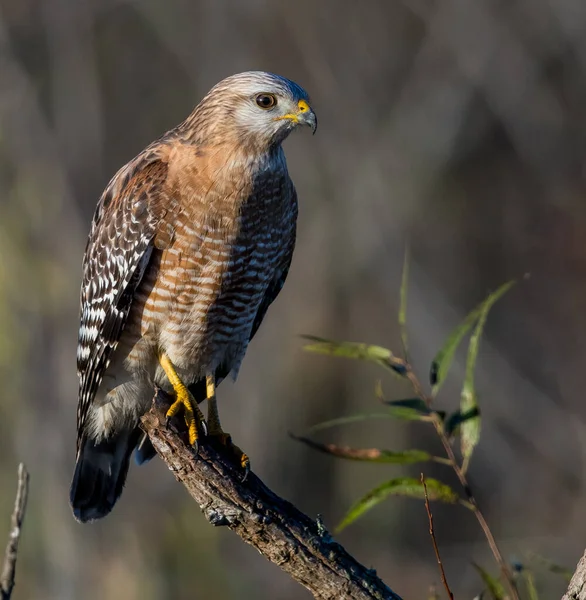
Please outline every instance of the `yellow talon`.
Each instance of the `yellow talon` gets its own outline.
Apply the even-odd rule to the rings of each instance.
[[[227,448],[239,461],[241,468],[244,470],[243,481],[246,479],[250,470],[250,461],[248,456],[237,446],[233,443],[230,434],[223,431],[220,423],[215,392],[215,378],[213,374],[206,375],[206,392],[208,403],[209,436],[213,436],[221,444]]]
[[[249,458],[246,453],[242,452],[241,457],[241,467],[244,471],[244,473],[242,477],[242,481],[246,480],[250,471],[250,462]]]
[[[177,398],[166,413],[167,420],[169,420],[177,414],[182,407],[183,407],[185,421],[187,426],[188,426],[189,440],[190,445],[195,446],[198,442],[198,435],[196,419],[192,407],[192,402],[188,391],[185,387],[186,394],[181,390],[176,390]]]
[[[189,440],[190,445],[198,449],[199,428],[201,427],[205,435],[206,429],[205,419],[203,415],[192,395],[179,377],[174,366],[167,355],[163,354],[160,359],[160,363],[174,389],[176,396],[175,401],[168,410],[166,414],[167,422],[173,417],[183,408],[184,418],[188,428]]]

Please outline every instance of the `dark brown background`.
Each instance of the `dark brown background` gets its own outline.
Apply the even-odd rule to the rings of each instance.
[[[483,435],[469,473],[507,559],[537,552],[573,567],[586,544],[585,471],[586,216],[584,166],[586,142],[586,4],[581,0],[404,0],[300,0],[296,2],[252,0],[0,0],[0,516],[0,541],[6,535],[18,460],[25,460],[31,472],[31,501],[22,543],[15,599],[306,598],[308,594],[228,531],[212,529],[160,461],[132,471],[123,498],[110,518],[89,527],[76,524],[66,499],[74,460],[76,387],[75,360],[81,258],[94,205],[112,173],[158,135],[179,122],[218,79],[244,69],[268,69],[294,79],[309,91],[321,123],[317,136],[295,135],[285,145],[301,204],[298,246],[287,285],[251,346],[236,385],[222,385],[219,406],[228,429],[251,456],[254,470],[275,490],[332,527],[356,498],[386,478],[421,469],[343,463],[301,448],[286,435],[331,417],[378,409],[372,389],[380,374],[388,397],[407,395],[407,389],[371,366],[303,354],[298,334],[306,333],[399,347],[396,316],[403,245],[409,236],[413,255],[408,324],[416,363],[422,375],[445,336],[472,305],[507,278],[532,274],[492,312],[479,359],[478,383],[483,411]],[[360,560],[373,567],[406,599],[425,598],[429,583],[439,581],[422,503],[402,499],[386,502],[338,537]],[[458,598],[470,598],[480,590],[471,559],[494,568],[476,523],[463,508],[435,506],[437,533],[452,588]],[[324,439],[396,449],[412,447],[439,448],[431,433],[421,426],[386,421],[324,433]],[[457,405],[463,362],[461,353],[442,400],[449,408]],[[564,582],[540,576],[543,598],[560,597]],[[444,470],[425,467],[427,475],[444,476]]]

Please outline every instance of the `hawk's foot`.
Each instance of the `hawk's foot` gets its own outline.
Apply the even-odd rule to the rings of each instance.
[[[207,433],[207,428],[204,416],[199,408],[197,403],[187,388],[184,385],[183,388],[176,388],[176,399],[166,413],[167,424],[176,415],[182,410],[186,424],[188,428],[189,442],[194,448],[196,455],[198,450],[198,441],[200,438],[200,433],[205,436]]]
[[[220,428],[219,430],[211,431],[208,434],[212,442],[215,441],[224,447],[235,461],[237,462],[244,471],[242,481],[245,481],[250,471],[250,461],[248,456],[236,445],[233,442],[230,434],[223,431]]]
[[[189,440],[190,445],[194,447],[195,453],[198,451],[198,442],[200,435],[200,431],[203,435],[207,435],[207,428],[204,416],[195,400],[176,372],[175,368],[167,355],[163,354],[160,359],[160,363],[166,374],[175,392],[176,399],[166,413],[167,425],[171,418],[178,414],[182,408],[185,422],[188,428]]]

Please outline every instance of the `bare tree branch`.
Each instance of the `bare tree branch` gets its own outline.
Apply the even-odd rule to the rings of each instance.
[[[201,445],[197,459],[183,440],[183,436],[165,425],[164,413],[161,408],[162,394],[160,391],[153,407],[142,419],[142,425],[157,452],[199,505],[211,525],[228,527],[272,562],[278,565],[294,579],[304,586],[318,599],[355,600],[402,600],[378,578],[375,571],[360,564],[332,539],[320,520],[316,522],[270,490],[252,473],[242,483],[242,473],[209,444]]]
[[[576,568],[569,585],[567,591],[561,600],[586,600],[586,550]]]
[[[439,568],[441,578],[449,599],[453,600],[454,597],[448,584],[447,580],[441,559],[435,535],[433,520],[433,515],[430,506],[425,478],[423,473],[421,473],[421,481],[424,489],[425,505],[429,522],[429,531]]]
[[[20,463],[18,469],[18,482],[17,491],[14,508],[11,521],[11,527],[8,544],[6,548],[3,567],[0,582],[0,592],[2,600],[9,600],[11,596],[15,583],[15,574],[18,548],[28,495],[28,491],[29,475],[23,463]]]

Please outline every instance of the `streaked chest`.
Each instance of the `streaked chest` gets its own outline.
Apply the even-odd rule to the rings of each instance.
[[[236,328],[244,332],[250,327],[262,296],[284,259],[289,239],[294,233],[297,209],[292,186],[283,161],[275,167],[259,169],[252,178],[230,172],[229,181],[214,184],[203,194],[185,184],[179,196],[182,200],[157,241],[160,248],[155,268],[149,270],[145,282],[145,313],[169,334],[188,335],[207,333],[225,335]]]

